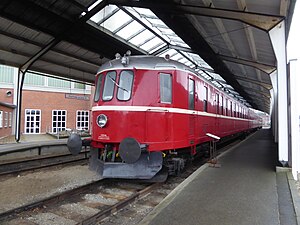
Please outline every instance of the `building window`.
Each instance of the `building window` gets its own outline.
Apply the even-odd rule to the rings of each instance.
[[[82,110],[78,110],[76,113],[76,129],[79,130],[89,130],[89,111]]]
[[[9,127],[12,127],[12,112],[9,112]]]
[[[190,110],[194,110],[195,108],[195,102],[194,104],[195,100],[195,81],[191,79],[189,79],[189,99],[188,97],[189,103],[189,108]]]
[[[4,127],[7,128],[8,126],[8,112],[5,112],[4,115],[5,115],[4,118]]]
[[[48,80],[48,85],[49,87],[60,88],[71,88],[71,82],[66,80],[59,79],[57,78],[49,77]]]
[[[7,66],[3,65],[0,65],[0,71],[1,77],[0,75],[0,80],[1,84],[2,82],[4,83],[8,83],[12,84],[13,83],[14,75],[14,68],[12,67]]]
[[[41,117],[41,110],[39,109],[25,109],[25,133],[28,134],[36,134],[40,133]]]
[[[66,129],[67,110],[52,110],[52,132],[54,133],[58,133],[58,132]]]
[[[74,84],[74,88],[77,89],[83,89],[84,91],[85,87],[85,84],[83,83],[79,83],[75,82]]]
[[[45,84],[45,77],[41,75],[36,74],[28,72],[25,75],[24,84],[36,86],[44,86]]]
[[[111,72],[107,72],[105,79],[104,87],[103,91],[103,95],[102,97],[103,101],[108,101],[112,99],[113,98],[115,83],[116,85],[116,72],[114,71],[109,71]]]
[[[129,100],[131,96],[131,92],[133,84],[133,71],[126,71],[126,70],[121,72],[119,81],[118,90],[117,96],[118,100],[122,100],[125,101]]]
[[[3,128],[3,111],[0,111],[0,128]]]
[[[160,74],[160,102],[163,103],[172,103],[172,78],[171,74],[161,73]]]

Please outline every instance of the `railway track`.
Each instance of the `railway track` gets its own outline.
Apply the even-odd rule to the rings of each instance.
[[[43,200],[8,211],[4,213],[0,214],[0,224],[14,225],[15,224],[71,224],[99,224],[103,225],[122,224],[137,224],[174,189],[191,174],[208,160],[199,159],[194,161],[178,176],[172,176],[164,183],[158,183],[152,184],[135,181],[113,180],[102,180],[88,184]],[[223,152],[238,142],[234,142],[218,150],[218,153]]]
[[[0,163],[0,176],[8,175],[19,174],[23,172],[41,169],[50,167],[63,165],[68,164],[83,163],[87,163],[89,150],[88,151],[82,152],[78,155],[74,156],[70,154],[65,154],[35,157],[33,158],[14,161],[11,161]]]
[[[102,180],[56,195],[50,198],[11,210],[4,213],[0,214],[0,223],[3,224],[94,224],[98,221],[108,216],[139,198],[147,194],[160,185],[159,183],[152,184],[127,182],[122,181]]]

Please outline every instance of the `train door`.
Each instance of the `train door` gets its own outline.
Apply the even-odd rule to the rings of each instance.
[[[170,119],[171,121],[170,114],[168,108],[170,108],[172,104],[173,99],[172,74],[166,73],[159,73],[158,77],[158,81],[159,105],[161,107],[149,108],[146,112],[146,141],[151,142],[164,142],[170,140]]]
[[[190,110],[189,117],[189,140],[191,145],[193,145],[195,142],[195,132],[196,120],[195,101],[195,81],[191,75],[188,80],[188,109]]]
[[[220,110],[220,97],[219,93],[216,93],[215,96],[215,116],[214,121],[215,119],[214,133],[217,135],[219,135],[220,119],[219,120],[220,116],[219,118]]]

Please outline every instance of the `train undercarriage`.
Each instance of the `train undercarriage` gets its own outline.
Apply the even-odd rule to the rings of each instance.
[[[90,154],[90,161],[89,165],[90,169],[105,178],[137,179],[147,180],[151,182],[162,182],[166,180],[169,175],[178,175],[185,167],[187,163],[197,157],[211,157],[211,146],[209,142],[203,143],[199,145],[181,149],[161,151],[147,151],[147,145],[138,143],[134,138],[125,138],[120,144],[117,152],[114,144],[106,144],[104,148],[91,147]],[[71,135],[68,141],[68,145],[71,152],[75,154],[79,152],[82,145],[90,145],[90,142],[85,141],[81,141],[79,137],[74,134],[74,136]],[[237,138],[243,139],[248,133],[243,132],[236,135],[221,139],[220,143],[228,141]]]

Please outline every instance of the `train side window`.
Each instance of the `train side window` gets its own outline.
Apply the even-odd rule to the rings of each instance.
[[[229,105],[229,100],[227,99],[225,99],[225,104],[226,102],[225,109],[225,115],[227,116],[230,114],[228,113],[229,109],[228,111]]]
[[[119,82],[118,88],[117,99],[120,100],[126,101],[130,99],[132,90],[133,82],[133,71],[127,70],[121,72]]]
[[[116,82],[116,73],[115,71],[114,71],[107,72],[104,85],[103,93],[102,97],[103,101],[108,101],[112,99],[113,97],[114,89]]]
[[[195,99],[195,81],[191,79],[189,79],[189,98],[188,96],[189,108],[190,110],[194,110],[195,108],[195,103],[194,105]]]
[[[220,101],[219,99],[220,105],[220,114],[223,115],[223,98],[220,94]]]
[[[167,103],[171,104],[172,102],[172,78],[171,74],[161,73],[160,74],[160,102],[163,103]]]
[[[233,112],[232,114],[233,110],[233,106],[231,100],[230,102],[230,116],[233,116]]]
[[[94,101],[97,102],[99,101],[100,97],[100,92],[102,84],[103,78],[103,74],[100,74],[97,79],[96,86],[95,94],[94,97]]]
[[[236,107],[236,103],[234,103],[233,108],[233,116],[236,117],[236,110],[237,112]]]
[[[216,113],[219,114],[219,104],[220,106],[219,99],[219,94],[216,94]]]
[[[208,88],[206,87],[204,87],[203,92],[203,111],[206,112],[208,111]]]

